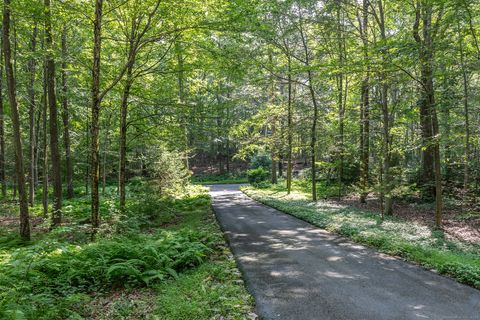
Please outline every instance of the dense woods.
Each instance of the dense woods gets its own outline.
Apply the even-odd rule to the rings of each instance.
[[[309,167],[313,199],[317,196],[316,184],[319,179],[338,184],[340,195],[355,185],[364,203],[368,195],[376,193],[383,199],[385,214],[392,214],[393,198],[418,192],[422,199],[437,202],[435,222],[441,228],[442,198],[447,195],[473,202],[478,191],[478,142],[476,138],[477,73],[479,56],[476,19],[479,8],[473,1],[431,1],[403,3],[387,1],[295,1],[273,2],[225,1],[166,3],[155,1],[118,3],[95,1],[95,5],[81,2],[19,1],[4,4],[3,49],[5,72],[4,124],[2,173],[7,172],[1,184],[17,191],[22,208],[22,235],[28,240],[28,202],[32,205],[41,183],[53,186],[51,219],[53,227],[62,221],[62,196],[74,197],[74,184],[84,180],[92,198],[92,224],[97,228],[101,218],[98,211],[99,183],[118,181],[120,208],[125,206],[125,182],[133,175],[149,175],[144,154],[161,145],[180,154],[190,169],[212,167],[220,173],[231,172],[234,159],[247,160],[259,153],[268,153],[272,161],[272,181],[277,181],[279,167],[286,167],[287,185],[299,170]],[[293,166],[303,161],[301,169]],[[47,114],[42,105],[48,105]]]
[[[396,203],[432,204],[435,213],[426,217],[436,229],[443,229],[443,209],[448,205],[473,218],[471,223],[479,230],[478,201],[480,194],[480,39],[480,2],[472,0],[286,0],[282,1],[250,0],[108,0],[3,0],[0,88],[0,201],[15,213],[15,228],[23,241],[38,240],[31,232],[39,217],[49,233],[72,222],[71,211],[77,200],[90,205],[82,231],[92,241],[112,223],[111,211],[128,216],[133,202],[139,200],[135,185],[139,180],[153,182],[159,195],[188,194],[188,179],[233,178],[248,176],[258,186],[282,185],[290,195],[297,180],[313,199],[354,197],[356,203],[378,202],[381,218],[393,215]]]

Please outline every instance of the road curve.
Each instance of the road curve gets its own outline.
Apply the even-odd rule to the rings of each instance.
[[[315,227],[305,222],[254,201],[239,191],[238,185],[216,185],[210,187],[214,210],[242,271],[248,288],[255,298],[257,312],[262,319],[302,320],[381,319],[411,319],[480,320],[480,291],[460,284],[452,280],[421,268],[377,252]]]

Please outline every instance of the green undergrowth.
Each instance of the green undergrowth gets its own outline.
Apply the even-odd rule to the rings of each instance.
[[[417,263],[427,268],[436,270],[442,274],[450,276],[465,284],[475,287],[480,289],[480,244],[474,244],[445,238],[443,232],[433,230],[429,227],[392,217],[388,217],[382,222],[378,215],[371,212],[337,204],[326,200],[321,200],[316,203],[312,202],[310,195],[300,190],[295,190],[288,196],[283,186],[277,186],[260,189],[252,187],[244,187],[243,191],[255,200],[311,223],[323,229],[342,235],[355,241],[378,249],[383,252]]]
[[[217,315],[226,319],[243,319],[252,310],[252,302],[244,287],[226,248],[224,240],[211,211],[211,200],[203,186],[190,186],[180,195],[159,196],[157,192],[144,183],[129,186],[129,197],[126,210],[123,214],[117,208],[114,189],[106,191],[101,203],[102,223],[96,242],[89,241],[89,202],[87,197],[80,197],[65,202],[65,224],[48,233],[48,220],[36,226],[31,243],[22,243],[9,226],[0,227],[0,319],[176,319],[175,314],[186,314],[180,319],[209,319]],[[188,307],[183,299],[170,288],[181,287],[185,295],[193,297],[202,305],[210,305],[209,309]],[[238,301],[239,308],[232,308],[232,301]],[[32,210],[35,218],[41,211]],[[169,309],[161,306],[172,303]]]
[[[248,181],[247,177],[245,173],[239,173],[237,174],[219,174],[197,175],[191,177],[191,183],[199,185],[222,184],[238,184],[247,183]]]

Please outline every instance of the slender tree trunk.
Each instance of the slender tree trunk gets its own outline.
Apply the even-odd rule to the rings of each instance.
[[[90,176],[90,169],[89,171],[91,161],[90,156],[90,152],[87,152],[87,159],[85,169],[85,194],[87,195],[89,194]],[[91,132],[90,123],[88,119],[87,118],[86,129],[86,144],[88,148],[90,145],[90,141],[89,137]]]
[[[46,62],[47,66],[47,87],[49,111],[50,128],[50,147],[53,182],[53,203],[52,226],[56,226],[60,224],[62,220],[62,193],[61,164],[58,137],[58,114],[56,97],[55,74],[55,63],[53,55],[53,40],[51,18],[51,7],[50,0],[44,0],[45,12],[45,42],[48,54]]]
[[[470,140],[470,130],[469,107],[469,86],[467,70],[465,64],[465,57],[463,39],[461,34],[459,34],[460,44],[460,57],[462,73],[463,87],[463,96],[464,116],[465,138],[464,163],[464,174],[463,185],[464,197],[468,191],[469,187],[469,165],[471,149]]]
[[[361,85],[361,100],[360,123],[361,132],[360,133],[360,153],[361,163],[360,167],[361,171],[360,182],[361,186],[360,203],[366,203],[366,199],[368,195],[369,181],[369,145],[370,127],[369,112],[370,106],[369,93],[369,83],[370,73],[368,47],[368,16],[369,0],[363,0],[363,13],[361,21],[361,34],[363,45],[364,63],[367,63],[367,69]]]
[[[175,43],[175,52],[177,59],[177,66],[178,70],[177,74],[178,88],[178,96],[180,104],[185,104],[184,81],[184,58],[182,54],[182,47],[179,38]],[[189,169],[189,148],[188,137],[187,116],[185,115],[181,119],[184,132],[184,163],[186,168]]]
[[[315,201],[317,200],[316,181],[316,143],[317,139],[316,139],[318,115],[318,108],[316,100],[315,93],[313,87],[311,83],[312,79],[311,71],[308,71],[309,86],[309,90],[312,98],[312,102],[314,107],[314,112],[312,121],[310,146],[311,158],[312,182],[312,200]]]
[[[4,0],[3,17],[3,43],[4,59],[8,92],[10,104],[13,133],[13,142],[15,153],[15,169],[17,177],[17,182],[19,191],[20,209],[20,235],[23,240],[28,241],[30,240],[30,226],[29,217],[28,198],[26,190],[25,178],[24,171],[23,154],[21,137],[20,120],[17,101],[16,90],[16,84],[14,76],[14,72],[12,63],[10,37],[11,9],[11,0]]]
[[[126,200],[126,163],[127,129],[128,101],[129,99],[131,87],[133,83],[133,60],[130,56],[134,54],[133,48],[133,44],[130,43],[129,58],[132,62],[128,65],[126,73],[126,81],[124,87],[121,105],[120,137],[120,155],[119,178],[119,185],[120,207],[121,211],[123,212],[125,208]]]
[[[67,30],[65,25],[62,32],[61,46],[62,48],[62,75],[61,73],[62,81],[62,105],[63,135],[65,154],[66,173],[67,191],[67,198],[70,199],[74,197],[73,174],[73,163],[71,153],[70,131],[69,112],[68,87],[67,60],[68,55],[67,48]]]
[[[103,147],[103,151],[102,170],[102,195],[105,195],[106,189],[106,179],[107,175],[106,172],[107,154],[109,145],[108,144],[108,126],[110,124],[106,124],[108,125],[105,127],[105,133]]]
[[[384,193],[384,197],[385,205],[384,204],[385,215],[393,215],[393,204],[391,192],[392,188],[392,183],[390,173],[391,159],[390,146],[391,148],[390,133],[390,114],[388,106],[388,84],[386,83],[386,79],[384,75],[382,75],[382,94],[381,92],[382,100],[383,130],[383,173],[384,177],[383,180],[384,184],[382,187],[382,192]]]
[[[48,204],[49,206],[48,199],[49,175],[48,148],[48,99],[46,73],[46,63],[43,69],[43,95],[42,100],[43,106],[43,117],[42,128],[43,134],[42,138],[43,146],[43,163],[42,192],[42,198],[43,214],[44,218],[48,218]]]
[[[313,84],[313,76],[312,71],[310,67],[310,54],[306,37],[304,33],[302,17],[300,17],[300,26],[299,30],[305,57],[305,65],[307,69],[307,73],[308,87],[312,102],[313,106],[313,115],[311,128],[310,141],[310,147],[312,183],[312,200],[317,201],[316,174],[316,153],[317,133],[318,111],[318,106],[314,89]]]
[[[35,91],[36,58],[32,57],[29,61],[29,84],[28,88],[29,104],[29,168],[29,204],[33,207],[35,200],[35,152],[36,148],[35,141],[35,114],[36,110]],[[37,35],[37,26],[35,25],[32,32],[32,36],[30,44],[30,51],[34,56],[36,51]]]
[[[94,31],[93,65],[92,74],[92,97],[91,120],[91,186],[92,238],[93,240],[100,224],[99,209],[99,119],[101,99],[100,98],[100,72],[101,50],[101,34],[102,18],[103,0],[96,0],[95,10]]]
[[[337,10],[337,20],[338,28],[337,32],[338,44],[338,60],[339,66],[341,70],[337,76],[338,102],[338,118],[339,124],[338,131],[339,129],[338,162],[338,176],[339,198],[342,193],[343,178],[344,172],[344,118],[345,114],[344,95],[344,76],[343,72],[344,58],[345,51],[342,27],[341,7],[339,2]]]
[[[273,184],[277,184],[278,182],[278,176],[277,172],[278,166],[277,151],[278,151],[276,146],[273,146],[272,149],[271,157],[272,161],[271,166],[271,183]],[[274,137],[276,133],[276,128],[275,119],[273,119],[272,122],[272,137]]]
[[[287,194],[291,194],[292,180],[292,172],[293,168],[292,164],[293,148],[293,135],[292,112],[293,114],[292,105],[292,88],[291,65],[291,60],[289,56],[287,57],[288,61],[288,93],[287,116],[287,132],[288,138],[287,162],[288,160],[287,167]]]
[[[40,128],[42,116],[42,110],[41,105],[40,107],[36,113],[35,128],[35,146],[34,151],[35,155],[34,174],[34,178],[35,190],[37,190],[39,185],[39,165],[40,147],[39,149],[40,141]]]
[[[278,163],[276,159],[272,157],[271,177],[271,183],[273,184],[277,184],[278,182],[278,174],[277,176]]]
[[[382,182],[381,186],[382,212],[382,219],[384,215],[392,215],[393,211],[393,201],[391,193],[393,187],[392,178],[390,175],[391,159],[391,154],[390,152],[391,148],[390,125],[390,114],[388,102],[389,86],[386,72],[382,70],[380,73],[381,83],[381,99],[383,124],[382,171],[383,176],[381,179]],[[379,0],[378,3],[380,37],[383,42],[387,41],[383,1]],[[382,63],[384,67],[388,65],[387,58],[387,52],[383,49],[381,50],[382,58]]]
[[[230,168],[230,140],[227,132],[226,143],[226,152],[225,157],[226,155],[226,168],[227,174],[230,174],[231,169]]]
[[[1,190],[2,198],[6,200],[7,194],[6,174],[5,161],[5,135],[4,120],[5,112],[4,114],[3,93],[3,67],[0,67],[0,176]],[[2,44],[0,47],[0,60],[3,59],[3,36],[2,38]]]

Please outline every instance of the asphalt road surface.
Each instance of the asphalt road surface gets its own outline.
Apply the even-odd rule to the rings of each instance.
[[[263,319],[301,320],[380,319],[419,319],[480,320],[480,291],[460,284],[452,280],[416,266],[382,254],[315,227],[305,222],[254,201],[239,191],[238,185],[217,185],[210,186],[214,209],[244,276],[248,288],[255,298],[257,314]]]

